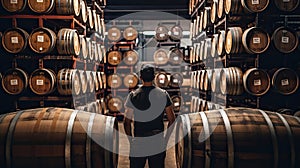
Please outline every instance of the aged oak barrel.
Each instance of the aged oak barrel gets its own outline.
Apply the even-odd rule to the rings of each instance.
[[[87,83],[88,87],[88,91],[89,93],[93,93],[95,90],[95,83],[92,72],[90,71],[86,71]]]
[[[60,29],[57,35],[57,45],[56,45],[58,53],[64,55],[73,55],[78,56],[80,53],[80,48],[81,48],[80,44],[80,40],[78,32],[74,29],[73,29],[64,28]]]
[[[277,8],[282,11],[290,12],[296,10],[299,5],[300,0],[299,2],[299,0],[274,0],[274,2]]]
[[[243,30],[239,27],[229,27],[226,31],[225,49],[226,53],[228,54],[237,53],[241,53],[243,49],[242,40]]]
[[[81,47],[79,57],[81,57],[83,59],[87,59],[87,56],[88,58],[90,52],[89,50],[90,48],[88,47],[91,47],[87,45],[89,45],[86,38],[85,39],[84,35],[79,35],[80,41],[80,45]]]
[[[86,23],[88,20],[88,10],[87,5],[85,0],[80,0],[80,12],[79,17],[78,17],[81,22],[85,24],[86,24]]]
[[[123,55],[123,62],[127,65],[131,66],[136,64],[139,60],[139,55],[137,51],[133,50],[130,50],[126,51]]]
[[[225,38],[226,40],[225,36],[225,32],[226,31],[222,30],[218,33],[218,39],[217,48],[217,52],[218,56],[223,56],[225,53]]]
[[[36,13],[51,13],[53,10],[55,6],[55,0],[28,0],[28,5],[31,11],[35,12]]]
[[[167,64],[167,63],[169,59],[167,52],[165,49],[159,49],[157,50],[156,50],[153,56],[154,61],[156,65],[163,65]]]
[[[21,93],[27,88],[28,84],[28,76],[26,72],[21,69],[17,68],[13,68],[8,70],[3,74],[2,81],[2,86],[5,92],[12,95],[17,95]]]
[[[101,72],[97,72],[97,77],[99,85],[99,89],[103,89],[103,83],[102,79]]]
[[[222,19],[225,15],[224,8],[224,1],[226,0],[218,0],[218,6],[217,13],[218,19]]]
[[[181,87],[183,82],[183,75],[179,72],[175,73],[172,73],[170,77],[169,86],[176,88]]]
[[[212,71],[211,69],[207,69],[209,70],[205,70],[203,76],[203,81],[204,79],[203,84],[203,90],[206,91],[210,91],[211,89],[211,85]]]
[[[81,81],[79,72],[75,69],[62,69],[58,72],[57,77],[57,86],[58,92],[62,95],[70,95],[74,94],[75,95],[79,95],[81,92]]]
[[[212,92],[217,93],[219,93],[220,89],[220,75],[221,69],[215,68],[217,69],[213,69],[212,73],[211,82],[211,88]]]
[[[299,42],[299,38],[297,34],[297,32],[290,28],[286,27],[278,27],[274,32],[271,38],[274,45],[277,50],[283,53],[290,53],[296,50],[298,46]]]
[[[13,54],[17,54],[25,50],[27,46],[29,34],[24,30],[20,28],[11,28],[7,30],[3,33],[2,40],[2,45],[4,49],[8,52]]]
[[[267,72],[261,69],[255,68],[251,68],[246,71],[243,76],[243,83],[245,91],[247,91],[249,94],[257,96],[261,96],[267,93],[270,88],[270,83],[271,85],[270,78]]]
[[[138,85],[139,81],[139,78],[137,74],[135,73],[129,73],[128,75],[127,73],[123,79],[123,83],[126,88],[134,88]]]
[[[183,37],[183,30],[181,26],[179,25],[173,25],[175,26],[171,27],[170,32],[171,32],[170,37],[171,40],[176,41],[180,41]]]
[[[202,27],[203,25],[203,30],[207,30],[209,26],[213,25],[212,24],[210,18],[211,11],[211,7],[206,7],[204,8],[203,19],[203,23]]]
[[[97,73],[96,71],[92,71],[92,75],[94,83],[95,89],[95,91],[99,91],[100,87],[99,89],[99,82],[98,78]]]
[[[159,41],[167,41],[169,37],[168,31],[169,33],[169,31],[167,27],[163,25],[159,25],[158,27],[157,25],[155,32],[156,32],[155,37],[156,40]]]
[[[54,91],[56,83],[56,74],[50,69],[40,68],[42,69],[37,69],[31,73],[29,80],[29,84],[31,91],[38,95],[46,95],[51,93]]]
[[[210,20],[212,24],[216,23],[217,21],[218,16],[217,15],[218,1],[219,0],[213,0],[212,4],[211,5],[210,16]]]
[[[169,52],[168,54],[169,60],[167,61],[174,65],[179,65],[181,64],[184,57],[184,55],[182,51],[178,48],[172,48]]]
[[[231,67],[229,68],[223,68],[220,73],[220,90],[222,94],[235,95],[239,95],[243,93],[243,73],[241,69],[237,67]]]
[[[29,47],[36,53],[48,53],[52,52],[56,45],[56,40],[57,38],[55,32],[47,28],[42,27],[40,28],[34,29],[31,33],[29,37]]]
[[[232,14],[239,14],[252,13],[261,12],[265,10],[268,6],[269,4],[269,0],[232,0],[225,0],[224,3],[225,13],[227,14],[231,13]]]
[[[130,41],[131,41],[135,40],[138,36],[138,31],[132,26],[128,26],[130,27],[126,27],[123,32],[123,36],[125,40]]]
[[[294,93],[298,90],[299,84],[299,77],[297,73],[293,70],[288,68],[280,68],[273,74],[272,81],[272,85],[275,89],[278,92],[284,95],[289,95]]]
[[[107,79],[107,83],[110,88],[119,88],[122,84],[122,80],[120,75],[116,73],[109,75]]]
[[[244,31],[242,38],[242,41],[245,51],[251,54],[259,54],[265,52],[268,48],[270,43],[270,39],[269,34],[262,29],[257,27],[252,27]]]
[[[111,27],[110,27],[107,32],[108,34],[107,36],[108,40],[113,41],[111,42],[115,42],[119,40],[120,40],[121,36],[121,30],[115,26]]]
[[[282,168],[289,167],[299,167],[300,147],[299,143],[300,137],[300,122],[299,118],[272,112],[267,112],[258,109],[240,108],[229,108],[204,112],[181,115],[178,120],[176,128],[176,142],[180,142],[175,146],[177,167],[179,168],[202,167],[207,167],[222,168],[226,167],[230,168],[234,167],[253,168],[278,167]]]
[[[169,82],[168,75],[164,72],[160,72],[156,74],[155,77],[155,82],[156,86],[160,87],[161,88],[166,88],[168,86]]]
[[[25,9],[27,4],[27,0],[1,0],[2,7],[7,11],[10,12],[21,12]]]
[[[171,99],[173,103],[173,108],[174,112],[180,112],[181,105],[183,101],[181,96],[177,95],[175,95],[171,97]]]
[[[122,98],[118,96],[113,96],[115,97],[110,96],[107,101],[107,106],[109,111],[112,112],[121,112],[121,110],[122,110],[124,106],[123,105],[124,103]]]
[[[81,86],[81,91],[83,94],[87,93],[88,87],[89,82],[87,78],[87,74],[85,70],[78,70],[80,80]]]
[[[107,58],[108,58],[107,60],[110,65],[115,66],[121,63],[122,59],[122,53],[119,51],[109,51],[108,54]]]
[[[93,15],[91,7],[88,6],[87,9],[88,20],[87,21],[87,28],[92,29],[94,29],[95,23],[93,19]]]
[[[211,47],[210,54],[212,58],[217,57],[217,50],[218,38],[218,34],[213,34],[213,36],[211,38]]]
[[[56,10],[57,14],[63,15],[67,15],[69,14],[77,16],[81,15],[80,14],[80,6],[81,8],[80,0],[57,0],[55,1],[56,3]]]
[[[51,168],[80,167],[101,167],[116,168],[118,163],[118,153],[119,145],[117,120],[112,117],[71,109],[56,108],[38,108],[14,112],[5,114],[0,116],[0,140],[1,144],[0,151],[0,166],[8,168],[35,167]]]

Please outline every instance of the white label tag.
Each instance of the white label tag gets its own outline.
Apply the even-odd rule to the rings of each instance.
[[[256,5],[260,4],[259,0],[252,0],[252,5]]]
[[[259,78],[258,80],[254,80],[254,86],[260,86],[261,84],[261,80]]]
[[[163,61],[164,60],[163,57],[159,57],[158,59],[159,61]]]
[[[283,0],[284,3],[289,2],[291,1],[289,0]]]
[[[44,85],[44,81],[42,80],[36,80],[36,85],[37,85],[39,86]]]
[[[44,36],[38,35],[37,38],[37,42],[39,42],[43,43],[44,41]]]
[[[132,34],[131,32],[126,35],[128,36],[133,36],[133,32]]]
[[[43,3],[43,0],[37,0],[38,3]]]
[[[174,106],[180,106],[180,103],[176,102],[175,104],[174,102]]]
[[[256,44],[260,44],[261,42],[260,43],[261,39],[258,37],[254,38],[253,39],[253,43]]]
[[[10,85],[14,86],[18,85],[18,80],[16,79],[11,79],[10,81]]]
[[[175,30],[174,35],[178,36],[180,34],[178,33],[180,32],[176,31]]]
[[[129,56],[128,61],[133,61],[133,59],[134,58],[130,57]]]
[[[282,41],[281,39],[282,43],[288,44],[286,43],[289,43],[289,37],[282,37]]]
[[[289,80],[287,79],[283,79],[282,81],[281,79],[281,84],[282,86],[286,86],[289,85]]]
[[[113,106],[118,107],[118,103],[113,103]]]
[[[18,0],[10,0],[10,4],[17,4],[18,2]]]
[[[115,61],[119,59],[116,57],[111,58]]]
[[[116,80],[112,80],[113,85],[114,84],[118,83],[118,81]]]
[[[161,34],[158,36],[163,37],[165,36],[165,34]]]
[[[131,84],[133,83],[133,80],[129,80],[128,83]]]
[[[112,36],[115,37],[117,36],[117,33],[112,33]]]
[[[179,60],[179,57],[174,57],[174,60],[177,61]]]
[[[161,78],[159,82],[162,84],[164,83],[164,80],[162,79]]]
[[[11,43],[16,44],[18,43],[18,37],[11,37]]]
[[[178,79],[173,79],[173,83],[178,83]]]

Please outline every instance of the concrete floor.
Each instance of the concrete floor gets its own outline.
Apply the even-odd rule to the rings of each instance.
[[[125,137],[127,136],[122,136],[123,133],[123,135],[125,134],[122,122],[119,122],[119,129],[120,133],[119,142],[119,147],[120,153],[128,154],[129,152],[129,143],[127,138]],[[173,146],[168,149],[165,161],[165,168],[175,168],[176,166],[175,151],[175,147]],[[119,160],[118,167],[121,168],[129,168],[129,162],[128,155],[126,156],[119,155]],[[173,133],[169,141],[174,141],[174,135]],[[145,168],[149,168],[147,162]],[[167,124],[166,122],[165,125]]]

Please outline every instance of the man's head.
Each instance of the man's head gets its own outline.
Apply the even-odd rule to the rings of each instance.
[[[153,81],[155,76],[154,73],[154,67],[152,65],[148,64],[145,64],[141,66],[140,74],[140,78],[145,82],[151,82]]]

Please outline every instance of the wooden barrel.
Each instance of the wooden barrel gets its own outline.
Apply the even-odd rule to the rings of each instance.
[[[137,86],[139,82],[139,78],[137,74],[135,73],[130,73],[126,75],[125,76],[123,79],[123,83],[126,88],[131,88],[129,89],[133,88],[137,87]]]
[[[27,0],[1,0],[2,7],[7,11],[10,12],[21,12],[25,9],[27,4]]]
[[[167,27],[163,25],[160,25],[156,27],[155,31],[156,35],[155,33],[155,39],[158,41],[167,41],[169,37],[168,31],[169,33],[169,31]]]
[[[203,78],[205,70],[201,70],[199,71],[198,72],[198,77],[197,77],[198,79],[197,84],[198,82],[199,87],[198,85],[199,90],[203,91],[203,80],[204,82]]]
[[[285,27],[278,27],[274,32],[271,39],[274,45],[277,50],[283,53],[290,53],[294,51],[297,49],[299,42],[298,40],[299,38],[297,34],[293,29]]]
[[[92,15],[94,22],[94,28],[95,32],[98,32],[99,30],[99,26],[97,16],[96,10],[93,9],[92,11]]]
[[[99,82],[97,74],[97,72],[95,71],[90,72],[92,73],[92,75],[94,83],[95,91],[99,91],[100,87],[99,86]]]
[[[55,0],[28,0],[28,5],[31,11],[32,11],[36,13],[48,13],[52,12],[55,6]]]
[[[199,62],[204,60],[204,55],[205,41],[200,41],[199,52],[198,57],[196,57],[196,62]]]
[[[54,91],[56,82],[56,75],[52,70],[43,68],[41,69],[37,69],[31,73],[29,81],[29,84],[31,91],[38,95],[46,95],[51,93]]]
[[[80,111],[72,109],[54,108],[39,108],[20,111],[1,115],[1,121],[0,126],[1,130],[0,137],[1,146],[0,159],[0,167],[42,167],[46,168],[61,167],[106,167],[115,168],[118,163],[118,151],[119,145],[118,132],[118,124],[116,119],[112,117]]]
[[[193,71],[191,72],[190,73],[190,79],[191,83],[190,81],[190,87],[193,88],[194,88],[195,84],[194,83],[194,78],[195,72]]]
[[[131,66],[136,64],[139,60],[139,55],[137,51],[133,50],[130,50],[126,51],[123,55],[123,60],[125,64]]]
[[[57,77],[57,86],[58,92],[62,95],[79,95],[81,91],[81,81],[80,76],[78,70],[74,69],[62,69],[58,72]]]
[[[243,49],[242,40],[243,31],[242,30],[240,27],[231,27],[226,30],[226,31],[225,50],[227,54],[237,53],[241,53]]]
[[[17,68],[7,70],[3,75],[2,80],[2,86],[5,92],[12,95],[17,95],[21,93],[27,88],[28,84],[28,76],[26,72],[21,69]]]
[[[203,31],[203,27],[204,13],[202,10],[200,13],[200,16],[198,20],[199,21],[197,29],[198,29],[197,32],[197,34],[201,33]]]
[[[269,0],[251,1],[253,0],[240,0],[241,4],[245,11],[246,10],[248,12],[252,13],[261,12],[265,10],[268,6],[269,4]]]
[[[195,96],[192,96],[191,99],[190,110],[192,114],[194,112],[194,110]]]
[[[222,19],[225,15],[224,8],[224,1],[227,1],[225,0],[218,0],[218,6],[217,13],[218,19]]]
[[[169,82],[168,75],[164,72],[160,72],[156,74],[155,77],[155,82],[156,86],[160,87],[161,88],[166,88],[168,86]]]
[[[79,17],[78,17],[81,22],[85,24],[86,24],[86,23],[88,20],[88,10],[87,5],[85,0],[80,0],[80,12]]]
[[[79,74],[79,76],[81,84],[81,90],[82,94],[83,94],[87,93],[89,82],[87,78],[87,74],[86,71],[82,70],[78,70]]]
[[[210,58],[211,54],[211,39],[210,38],[206,38],[204,43],[205,45],[204,46],[203,59],[205,60]]]
[[[267,32],[266,32],[262,29],[257,27],[253,27],[244,31],[242,38],[242,42],[245,49],[248,53],[253,54],[259,54],[264,52],[268,49],[270,42],[270,38]]]
[[[123,38],[128,41],[132,41],[136,39],[138,36],[138,31],[132,26],[128,26],[130,27],[126,27],[123,32]]]
[[[2,40],[2,45],[4,49],[8,52],[13,54],[17,54],[21,52],[26,49],[27,45],[27,43],[29,35],[26,31],[20,28],[11,28],[7,30],[3,33]]]
[[[211,88],[212,92],[217,93],[220,91],[220,75],[221,69],[213,69],[212,73],[211,82]]]
[[[243,81],[244,89],[250,94],[256,96],[261,96],[267,93],[270,88],[270,80],[269,76],[267,72],[261,69],[253,68],[251,68],[246,71],[243,76]]]
[[[107,78],[105,73],[103,72],[101,72],[101,74],[103,85],[103,89],[106,89],[107,87]]]
[[[89,54],[89,60],[93,61],[97,61],[98,58],[97,45],[95,40],[91,40],[90,42],[91,48],[91,54]]]
[[[168,63],[169,58],[166,50],[164,49],[160,49],[156,50],[153,56],[154,61],[156,65],[164,65]]]
[[[181,26],[179,25],[174,25],[172,28],[171,26],[170,33],[171,31],[170,38],[173,42],[174,41],[180,41],[183,37],[183,30]]]
[[[255,168],[276,167],[296,167],[300,166],[298,161],[300,147],[298,141],[300,140],[299,135],[299,126],[300,122],[299,118],[272,112],[266,112],[258,109],[240,108],[230,108],[197,113],[186,114],[179,116],[176,129],[176,142],[180,142],[175,146],[177,167],[181,168],[194,167],[213,167],[217,168],[232,167]]]
[[[58,0],[54,1],[56,2],[56,10],[57,14],[64,15],[70,14],[72,15],[79,16],[80,14],[80,6],[81,8],[80,0]]]
[[[179,73],[173,73],[170,77],[169,86],[176,88],[180,87],[181,85],[182,87],[183,80],[183,76],[182,74],[178,72]]]
[[[121,37],[121,33],[120,29],[115,26],[111,27],[110,27],[107,32],[108,34],[107,36],[108,40],[112,41],[113,42],[119,41]]]
[[[108,54],[107,58],[108,58],[107,60],[110,65],[115,66],[121,63],[122,59],[122,53],[119,51],[109,51]]]
[[[218,39],[217,48],[217,52],[218,56],[223,56],[225,53],[225,38],[226,40],[225,36],[225,32],[226,31],[222,30],[218,33]]]
[[[119,74],[115,73],[110,75],[109,75],[107,79],[107,83],[110,88],[119,88],[122,84],[122,80]]]
[[[174,112],[180,112],[181,105],[183,100],[182,101],[182,97],[178,95],[175,95],[171,97],[171,99],[173,103],[173,108]]]
[[[299,0],[274,0],[276,6],[279,10],[289,12],[294,11],[299,5],[300,0],[299,2]]]
[[[90,45],[89,47],[90,44],[88,44],[87,39],[83,36],[85,35],[81,35],[79,36],[80,38],[80,45],[81,47],[79,57],[81,57],[83,59],[87,59],[87,56],[88,58],[90,51],[89,52],[90,47],[89,49]]]
[[[168,62],[174,65],[179,65],[181,64],[184,57],[184,55],[180,49],[178,48],[173,48],[169,51],[168,55],[169,59],[168,58]]]
[[[57,45],[56,45],[58,53],[64,55],[73,55],[78,56],[80,53],[80,47],[81,49],[80,43],[80,39],[77,30],[73,29],[63,28],[64,29],[60,29],[57,35]]]
[[[120,97],[117,96],[113,97],[109,97],[107,101],[107,107],[110,112],[117,113],[122,111],[123,107],[123,99]]]
[[[91,29],[94,29],[95,23],[93,19],[93,15],[91,7],[88,6],[87,9],[88,20],[87,21],[87,27]]]
[[[42,27],[40,28],[34,29],[31,33],[28,39],[30,48],[36,53],[48,53],[52,52],[56,45],[56,37],[57,39],[55,32],[47,28]]]
[[[104,98],[102,98],[101,97],[100,102],[102,109],[102,114],[107,114],[108,110],[107,107],[107,103],[106,103]]]
[[[211,9],[211,7],[206,7],[204,8],[203,21],[203,30],[207,30],[208,27],[212,25],[212,23],[210,19]]]
[[[272,85],[277,92],[284,95],[288,95],[292,94],[296,92],[299,86],[299,78],[296,72],[291,69],[287,68],[280,68],[273,74],[272,81]]]
[[[213,0],[213,1],[211,5],[210,16],[210,20],[212,24],[216,23],[217,21],[217,12],[218,4],[218,0]]]
[[[205,70],[203,76],[203,81],[204,79],[203,84],[203,90],[206,91],[210,91],[211,89],[211,82],[212,74],[212,70]]]
[[[211,38],[211,51],[210,49],[211,53],[210,53],[212,58],[218,57],[217,56],[217,52],[218,38],[218,34],[213,34],[213,36]]]
[[[243,73],[240,68],[236,67],[231,67],[229,68],[223,68],[220,73],[220,90],[222,94],[235,95],[239,95],[243,93]]]
[[[98,57],[97,61],[100,62],[103,60],[102,46],[100,43],[97,43],[97,49]]]
[[[93,93],[95,90],[95,83],[92,72],[90,71],[86,71],[87,86],[88,90],[89,93]]]
[[[92,44],[93,42],[92,38],[87,37],[85,38],[86,40],[87,54],[88,52],[86,59],[85,57],[86,61],[88,59],[93,59],[95,55],[95,51]]]
[[[99,89],[103,89],[103,83],[102,79],[101,72],[97,72],[97,77],[99,85]]]

